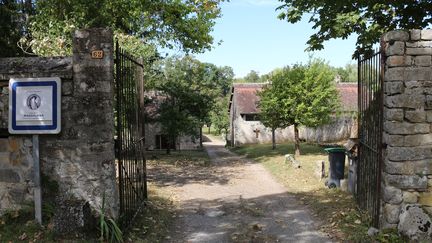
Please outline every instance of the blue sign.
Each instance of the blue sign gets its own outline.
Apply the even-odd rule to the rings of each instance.
[[[47,78],[12,78],[9,82],[9,133],[14,134],[56,134],[60,132],[61,128],[61,82],[59,77],[49,77]]]

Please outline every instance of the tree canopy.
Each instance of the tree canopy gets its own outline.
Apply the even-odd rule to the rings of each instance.
[[[37,0],[35,1],[28,1],[32,10],[26,12],[31,14],[27,21],[17,21],[21,24],[26,24],[25,28],[17,28],[21,38],[20,44],[23,50],[40,55],[63,55],[71,53],[71,32],[77,28],[100,27],[109,27],[117,32],[137,38],[147,44],[165,48],[178,48],[186,52],[200,53],[211,48],[215,39],[210,35],[216,20],[220,15],[219,3],[224,0],[188,0],[176,1],[154,0],[102,0],[98,1],[78,0]],[[0,17],[7,19],[4,23],[8,23],[16,19],[20,20],[24,13],[21,8],[14,7],[21,1],[12,1],[2,0],[0,10],[8,14]]]
[[[219,68],[212,64],[202,63],[190,56],[186,56],[182,58],[168,58],[163,61],[161,68],[162,75],[156,83],[152,84],[152,88],[163,92],[166,98],[160,107],[159,112],[160,116],[158,120],[162,126],[162,132],[170,136],[170,141],[174,140],[182,135],[188,135],[197,138],[199,129],[210,120],[210,113],[214,108],[218,97],[223,97],[227,87],[229,87],[233,75],[231,67],[223,67]]]
[[[296,155],[300,154],[298,126],[315,127],[328,123],[332,114],[338,110],[339,103],[338,94],[334,82],[334,74],[330,66],[320,59],[312,59],[307,65],[297,64],[290,68],[287,67],[275,73],[271,77],[271,85],[261,93],[263,99],[260,104],[264,112],[264,120],[271,128],[276,127],[283,127],[289,125],[294,125],[296,148]]]
[[[319,50],[324,48],[323,43],[329,39],[340,38],[346,39],[350,35],[354,33],[358,34],[356,51],[354,55],[361,53],[370,53],[372,49],[372,45],[378,42],[382,34],[388,31],[398,29],[405,29],[426,28],[432,21],[432,0],[426,0],[422,1],[416,0],[369,1],[339,0],[278,0],[284,3],[278,9],[284,11],[278,15],[280,19],[284,19],[291,23],[299,22],[305,15],[309,17],[309,22],[314,23],[313,28],[317,31],[307,40],[308,50]]]

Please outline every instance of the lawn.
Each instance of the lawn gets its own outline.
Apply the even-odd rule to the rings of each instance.
[[[309,144],[301,144],[301,149],[302,155],[296,158],[301,164],[301,168],[295,168],[289,163],[285,162],[284,154],[294,154],[294,144],[290,143],[278,144],[275,150],[271,150],[271,144],[267,144],[245,145],[241,147],[232,148],[233,152],[243,155],[258,162],[263,164],[266,169],[291,192],[297,196],[301,202],[309,207],[314,215],[323,223],[321,229],[324,232],[330,235],[334,239],[339,241],[370,242],[374,241],[381,242],[403,242],[393,230],[380,232],[380,234],[372,238],[367,235],[367,231],[370,225],[370,221],[366,214],[362,213],[357,207],[353,197],[349,193],[336,189],[329,189],[324,185],[325,179],[320,180],[315,174],[317,161],[325,161],[326,175],[328,172],[328,156],[325,152],[323,147]]]

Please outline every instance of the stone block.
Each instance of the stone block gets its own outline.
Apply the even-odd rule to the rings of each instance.
[[[427,206],[432,206],[432,192],[423,192],[419,193],[419,204]]]
[[[63,96],[65,96],[72,95],[73,91],[73,83],[71,81],[63,82],[62,80],[62,87],[61,91]]]
[[[427,177],[425,176],[419,177],[421,176],[415,175],[393,175],[385,174],[385,179],[389,185],[402,189],[419,189],[423,190],[427,189]]]
[[[417,56],[422,55],[430,55],[432,54],[432,50],[431,48],[423,47],[417,47],[415,48],[406,48],[406,54],[409,55]]]
[[[412,241],[418,242],[422,242],[426,240],[430,240],[430,236],[432,233],[432,222],[430,218],[422,209],[420,205],[416,204],[407,204],[402,207],[401,212],[399,217],[398,232],[406,236]]]
[[[432,145],[432,133],[427,133],[429,134],[423,134],[409,135],[404,137],[404,146],[419,146],[428,145]]]
[[[400,147],[404,146],[404,136],[398,135],[391,135],[387,133],[384,133],[383,138],[384,141],[387,145],[392,146]]]
[[[386,173],[396,175],[394,174],[403,175],[424,175],[431,174],[432,172],[432,165],[429,160],[424,159],[426,160],[410,161],[404,161],[394,162],[387,160],[385,160],[384,165],[384,170]]]
[[[420,194],[417,192],[404,191],[403,194],[403,203],[406,204],[413,204],[418,202],[418,198]]]
[[[20,176],[18,172],[12,169],[0,169],[0,182],[13,183],[17,183],[21,181],[21,180]]]
[[[387,204],[387,202],[384,206],[384,212],[383,212],[387,222],[393,224],[395,224],[399,222],[400,206],[400,205]]]
[[[428,111],[424,111],[426,112],[426,116],[427,122],[432,123],[432,110],[426,110]]]
[[[388,68],[385,72],[385,81],[403,81],[404,79],[405,68],[403,67],[396,67],[392,68]]]
[[[404,114],[403,109],[390,109],[385,107],[384,110],[384,116],[385,120],[392,121],[400,121],[402,122],[404,118]]]
[[[391,204],[400,204],[402,201],[402,192],[400,189],[390,186],[384,186],[383,189],[383,200],[388,203]]]
[[[428,159],[432,158],[432,150],[431,146],[405,147],[393,147],[389,146],[387,149],[387,156],[388,160],[393,161],[414,161]]]
[[[91,208],[89,203],[83,200],[73,199],[62,199],[57,199],[57,205],[58,205],[54,214],[53,222],[54,226],[53,230],[56,234],[61,235],[69,235],[78,233],[83,232],[90,232],[95,229],[96,225],[96,219],[92,212]]]
[[[384,98],[384,104],[389,108],[411,108],[416,109],[420,108],[425,107],[426,102],[425,104],[426,99],[425,95],[421,94],[407,94],[403,93],[405,94],[391,95],[393,96],[385,95]]]
[[[405,119],[410,122],[418,123],[425,122],[426,120],[426,112],[423,110],[406,110],[405,113]]]
[[[414,58],[414,62],[416,66],[423,66],[428,67],[432,65],[432,57],[430,56],[417,56]]]
[[[23,140],[19,137],[13,136],[9,136],[9,142],[10,152],[18,152],[21,147],[22,141]]]
[[[389,56],[386,61],[387,66],[390,67],[391,67],[410,66],[412,62],[412,57],[410,56]]]
[[[425,108],[430,109],[432,109],[432,95],[426,95],[425,98],[425,104],[426,104]]]
[[[9,140],[6,138],[0,138],[0,152],[8,152],[9,150]]]
[[[411,68],[406,68],[404,71],[404,80],[416,80],[420,81],[427,80],[425,81],[431,80],[431,76],[432,72],[431,73],[431,68],[427,67],[415,67]],[[428,50],[432,50],[432,49],[430,49]]]
[[[408,41],[410,36],[408,32],[400,30],[393,30],[395,31],[390,31],[385,34],[384,36],[384,40],[385,42],[394,41]]]
[[[423,29],[425,30],[421,30],[421,39],[424,40],[432,40],[432,30],[430,29]]]
[[[405,43],[401,41],[394,41],[396,42],[392,43],[393,44],[387,43],[385,51],[385,53],[387,56],[400,55],[404,55],[405,49]]]
[[[385,122],[384,123],[384,131],[388,133],[388,134],[399,135],[424,134],[426,134],[430,132],[430,124],[426,123],[418,123],[398,122],[387,121]]]
[[[410,40],[417,41],[415,40],[420,40],[421,36],[421,30],[413,29],[414,30],[410,30]]]
[[[403,93],[404,89],[404,85],[403,82],[387,82],[384,84],[385,88],[385,93],[389,95],[399,94]]]

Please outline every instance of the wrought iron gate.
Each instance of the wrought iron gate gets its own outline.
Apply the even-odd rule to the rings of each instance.
[[[146,171],[146,162],[144,154],[144,137],[143,112],[144,102],[143,65],[124,50],[122,50],[117,41],[115,55],[115,78],[116,90],[115,94],[116,110],[116,151],[118,184],[120,204],[120,224],[124,229],[128,227],[142,206],[147,196]]]
[[[373,225],[377,228],[379,223],[380,205],[381,176],[382,158],[382,141],[383,119],[383,86],[384,68],[381,50],[377,50],[372,56],[364,57],[359,56],[358,61],[358,82],[359,132],[359,141],[357,181],[357,191],[356,198],[358,203],[361,208],[368,211],[372,219]]]

